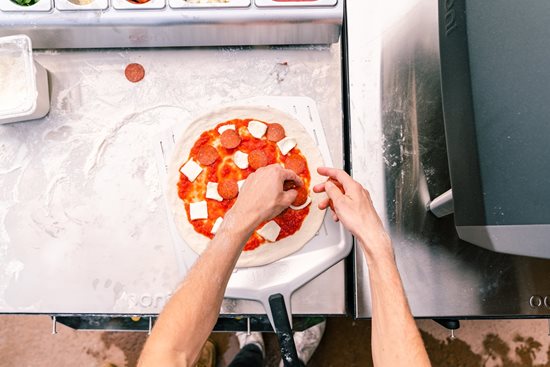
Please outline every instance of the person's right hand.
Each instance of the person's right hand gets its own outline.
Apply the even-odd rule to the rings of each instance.
[[[238,222],[242,227],[249,223],[252,230],[261,223],[271,219],[278,215],[285,209],[295,200],[297,193],[295,189],[284,191],[284,185],[285,181],[292,181],[298,187],[303,186],[303,182],[297,174],[290,170],[284,168],[277,164],[273,164],[261,168],[248,176],[239,194],[237,199],[230,212],[238,218]]]
[[[333,183],[329,181],[314,186],[313,190],[318,193],[323,192],[327,192],[328,198],[319,203],[319,208],[324,211],[329,205],[329,200],[332,200],[334,209],[333,218],[341,221],[344,226],[362,243],[367,254],[376,254],[380,251],[384,251],[391,250],[391,242],[377,213],[373,205],[369,192],[360,184],[351,178],[345,171],[338,169],[326,167],[319,167],[317,170],[319,174],[333,179],[339,182],[343,187],[344,193]]]

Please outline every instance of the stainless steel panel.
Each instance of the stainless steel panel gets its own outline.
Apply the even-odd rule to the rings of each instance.
[[[254,0],[255,4],[260,7],[286,7],[290,6],[306,8],[310,7],[327,6],[335,6],[339,0],[299,0],[295,1],[289,0]]]
[[[94,4],[105,0],[96,0],[92,4],[80,7],[72,4],[67,0],[56,0],[54,9],[46,8],[48,0],[41,0],[35,5],[29,8],[18,7],[9,0],[0,0],[0,9],[8,9],[12,11],[0,11],[0,36],[22,33],[32,37],[34,48],[97,48],[142,47],[205,46],[248,45],[323,44],[336,43],[339,39],[343,14],[343,0],[333,6],[298,8],[292,6],[262,9],[252,4],[248,7],[240,8],[214,6],[195,8],[184,6],[178,8],[173,0],[160,9],[150,9],[151,5],[155,6],[155,0],[142,6],[128,3],[124,0],[110,0],[106,10],[94,10]],[[123,5],[129,9],[120,9]],[[18,9],[27,11],[14,12]]]
[[[483,249],[458,239],[452,216],[438,219],[426,210],[426,204],[433,198],[450,188],[444,134],[440,87],[437,18],[437,0],[392,0],[370,2],[348,1],[348,18],[350,30],[351,130],[353,175],[371,191],[376,206],[392,235],[398,264],[413,313],[415,317],[501,317],[550,316],[550,260],[500,254]],[[360,251],[356,250],[356,297],[358,317],[370,317],[370,296],[367,267]]]

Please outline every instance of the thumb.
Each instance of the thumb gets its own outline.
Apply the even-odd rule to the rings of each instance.
[[[342,192],[336,185],[329,181],[328,180],[325,184],[325,191],[329,197],[333,202],[340,200],[344,195]]]
[[[290,206],[297,196],[297,190],[293,189],[289,189],[291,190],[284,191],[282,194],[282,204],[286,207]]]

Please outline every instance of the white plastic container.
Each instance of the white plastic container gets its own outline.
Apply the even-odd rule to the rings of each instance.
[[[37,119],[46,115],[50,109],[49,91],[47,71],[39,64],[33,60],[31,39],[24,34],[0,38],[0,124]]]

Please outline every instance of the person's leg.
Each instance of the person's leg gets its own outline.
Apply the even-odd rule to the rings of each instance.
[[[294,339],[299,359],[306,365],[310,360],[321,341],[325,330],[326,325],[326,321],[322,321],[322,322],[307,329],[302,332],[298,332],[294,333]]]
[[[228,367],[263,367],[265,355],[263,339],[261,333],[255,332],[248,335],[244,332],[236,333],[241,349],[231,362]]]
[[[215,367],[216,361],[216,348],[213,342],[209,339],[208,339],[203,347],[201,351],[201,356],[200,354],[199,360],[196,365],[196,367]]]
[[[298,356],[302,366],[306,366],[315,351],[320,343],[325,330],[326,325],[326,321],[322,321],[322,322],[311,327],[301,332],[295,332],[293,337],[295,343]],[[283,366],[283,362],[281,359],[280,366],[281,367]]]

